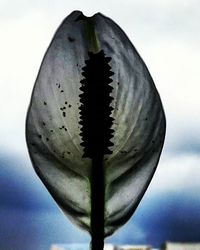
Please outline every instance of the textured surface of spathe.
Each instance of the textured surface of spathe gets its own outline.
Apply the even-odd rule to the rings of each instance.
[[[106,57],[111,57],[109,64],[114,75],[112,77],[112,91],[111,95],[113,99],[111,103],[112,111],[110,115],[113,120],[112,128],[113,132],[111,140],[113,145],[110,149],[110,154],[105,154],[102,162],[104,174],[105,190],[105,236],[110,235],[127,221],[135,210],[150,182],[157,166],[163,145],[165,133],[165,118],[160,98],[146,66],[124,32],[110,19],[99,13],[90,18],[83,17],[81,12],[75,11],[66,18],[56,32],[43,60],[34,88],[27,116],[26,127],[26,136],[28,148],[33,165],[37,173],[55,200],[67,216],[80,227],[90,232],[91,204],[91,174],[92,162],[90,158],[83,158],[84,150],[82,144],[80,117],[80,101],[82,73],[82,68],[88,58],[88,52],[97,53],[102,50]]]

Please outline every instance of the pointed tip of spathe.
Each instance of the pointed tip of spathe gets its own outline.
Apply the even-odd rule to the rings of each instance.
[[[98,16],[103,16],[103,14],[99,12],[96,13],[92,15],[85,15],[82,11],[78,10],[75,10],[69,15],[73,20],[77,21],[81,20],[85,20],[92,19]]]

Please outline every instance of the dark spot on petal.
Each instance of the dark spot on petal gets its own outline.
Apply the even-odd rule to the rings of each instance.
[[[44,100],[44,105],[48,105],[47,104]]]
[[[71,154],[71,152],[67,151],[68,154]]]
[[[67,131],[67,128],[65,128],[65,131]]]
[[[69,42],[74,42],[75,40],[75,39],[69,36],[68,37]]]
[[[65,101],[65,105],[66,104],[69,102]]]
[[[67,108],[64,106],[65,107],[61,107],[60,110],[63,111]]]
[[[63,90],[59,91],[62,93],[65,91]]]
[[[66,117],[66,112],[61,113],[63,114],[63,117]]]
[[[49,138],[47,136],[46,141],[49,141]]]
[[[53,130],[50,130],[50,132],[53,132]]]
[[[47,124],[44,122],[42,122],[43,126],[45,126]]]
[[[38,136],[41,140],[42,136],[42,135],[38,135]]]
[[[70,109],[72,105],[70,104],[68,106]]]

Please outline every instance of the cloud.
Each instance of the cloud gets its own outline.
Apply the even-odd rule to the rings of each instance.
[[[41,182],[36,176],[30,164],[26,159],[14,156],[5,153],[0,155],[0,167],[1,171],[0,178],[0,219],[1,223],[0,232],[0,249],[13,249],[14,245],[16,250],[27,249],[31,250],[35,249],[39,250],[48,249],[52,243],[88,242],[88,235],[79,230],[73,225],[69,221],[59,209]]]
[[[109,238],[108,242],[113,242],[117,244],[144,244],[151,245],[154,247],[160,247],[165,241],[186,242],[199,242],[200,207],[200,201],[198,197],[188,192],[179,193],[174,191],[169,193],[168,191],[161,193],[147,193],[143,199],[135,213],[126,225],[117,231],[114,235]]]
[[[196,194],[196,190],[200,189],[200,181],[199,183],[200,175],[199,163],[200,161],[200,156],[195,154],[169,154],[161,159],[155,174],[147,192],[148,193],[159,195],[163,193],[175,193],[177,194],[190,193],[190,195],[195,196]],[[199,200],[200,202],[200,197]]]
[[[89,242],[89,238],[87,234],[77,229],[71,224],[66,219],[63,214],[53,211],[36,211],[24,210],[10,209],[0,209],[0,218],[1,222],[0,235],[0,249],[13,249],[13,245],[15,250],[27,249],[30,250],[40,250],[49,249],[52,244],[59,243],[68,243]]]
[[[8,154],[0,155],[0,167],[1,171],[0,178],[0,198],[1,202],[0,204],[0,208],[9,209],[32,210],[50,210],[57,211],[58,208],[46,189],[41,182],[34,171],[29,161],[24,158],[17,157],[7,153]]]
[[[199,199],[195,196],[193,196],[189,193],[175,194],[177,193],[164,193],[161,195],[150,196],[148,202],[147,200],[143,202],[144,208],[140,207],[141,210],[137,214],[135,219],[140,219],[142,225],[145,230],[146,234],[146,241],[151,243],[152,245],[157,246],[161,245],[166,240],[170,241],[187,242],[199,242],[199,236],[198,229],[200,221],[200,214],[199,210],[200,204]]]

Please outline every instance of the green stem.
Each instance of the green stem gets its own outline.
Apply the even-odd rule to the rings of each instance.
[[[91,184],[91,250],[103,250],[104,246],[104,195],[105,191],[104,182],[103,158],[104,157],[100,156],[102,157],[97,156],[92,159],[92,163]]]

